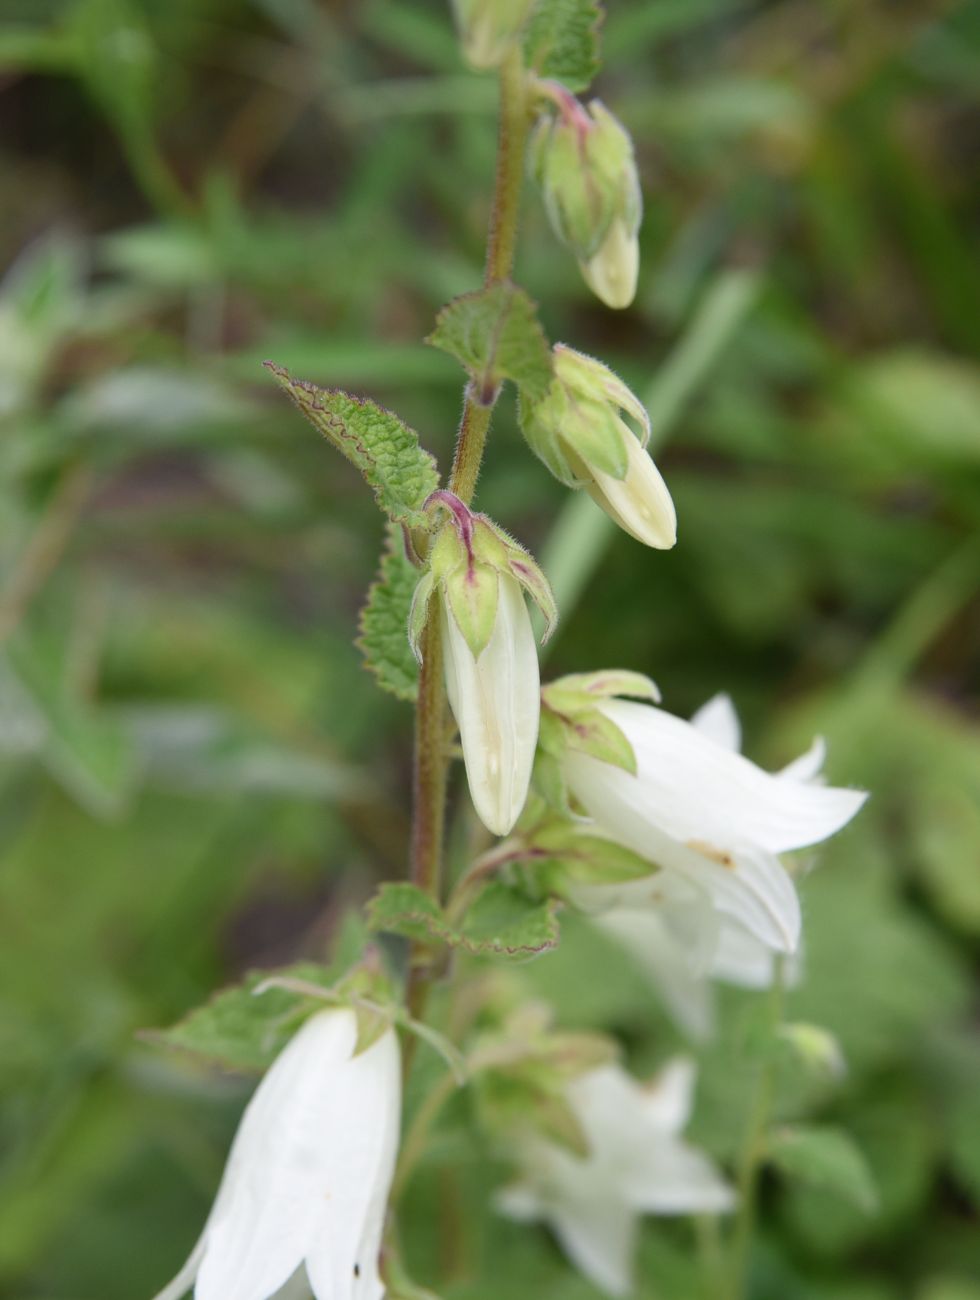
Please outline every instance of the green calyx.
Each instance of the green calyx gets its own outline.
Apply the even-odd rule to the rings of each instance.
[[[590,480],[592,468],[617,479],[624,478],[628,470],[627,438],[638,437],[642,446],[648,441],[650,425],[646,410],[632,392],[604,363],[559,343],[553,347],[554,378],[545,396],[535,403],[521,396],[520,415],[522,431],[532,450],[567,487],[579,487]]]
[[[620,696],[659,701],[659,691],[654,683],[644,675],[624,670],[608,670],[593,673],[568,675],[542,688],[542,704],[535,778],[538,789],[549,804],[563,812],[569,809],[568,795],[562,771],[562,758],[568,750],[579,752],[621,768],[635,776],[637,769],[636,758],[632,746],[622,731],[601,709],[602,700]]]
[[[437,589],[474,658],[478,658],[489,642],[496,622],[501,577],[514,579],[537,604],[547,622],[543,640],[552,634],[559,614],[550,585],[531,555],[487,516],[473,512],[451,493],[441,491],[434,493],[425,507],[432,517],[440,510],[450,514],[435,536],[430,552],[429,565],[416,586],[409,617],[408,634],[414,652],[419,659],[421,640],[432,595]]]
[[[556,83],[545,83],[540,88],[558,105],[558,114],[544,116],[535,128],[529,155],[530,172],[540,187],[548,216],[556,235],[580,259],[587,260],[596,254],[614,221],[621,220],[632,235],[638,229],[642,212],[642,201],[632,143],[627,131],[599,100],[593,100],[587,108]]]

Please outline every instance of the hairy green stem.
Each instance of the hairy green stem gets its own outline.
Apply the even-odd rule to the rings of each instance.
[[[446,704],[442,680],[443,652],[437,604],[433,600],[422,638],[422,659],[416,713],[413,784],[413,824],[411,846],[411,880],[436,900],[441,899],[446,787],[449,756],[445,735]],[[510,277],[515,252],[527,130],[526,80],[519,49],[515,44],[500,70],[500,120],[495,188],[488,240],[485,284],[489,286]],[[468,503],[472,500],[483,457],[494,401],[483,403],[467,388],[448,489]],[[414,1018],[422,1019],[432,977],[422,945],[412,944],[407,1005]],[[412,1046],[406,1043],[406,1061],[410,1063]]]
[[[759,1072],[737,1171],[738,1206],[732,1235],[727,1294],[728,1300],[741,1300],[745,1292],[750,1249],[756,1221],[759,1176],[765,1159],[767,1134],[775,1099],[777,1066],[775,1054],[770,1054]],[[783,1015],[784,985],[783,960],[777,957],[774,963],[773,980],[769,995],[769,1027],[775,1035]]]

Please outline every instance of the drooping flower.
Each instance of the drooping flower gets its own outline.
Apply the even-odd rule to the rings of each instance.
[[[629,306],[635,296],[639,265],[638,233],[642,216],[642,197],[630,133],[600,101],[594,100],[586,107],[558,83],[544,82],[539,87],[557,107],[557,116],[543,115],[534,131],[529,152],[530,171],[540,188],[554,234],[574,252],[586,283],[606,305],[617,310]]]
[[[537,740],[540,705],[540,685],[537,652],[524,593],[528,592],[543,611],[551,628],[557,616],[549,585],[531,556],[486,517],[472,512],[447,491],[434,494],[435,504],[450,510],[450,518],[435,539],[429,568],[418,583],[410,617],[409,637],[418,654],[430,598],[437,598],[441,623],[447,693],[459,730],[469,789],[478,815],[493,834],[507,835],[525,804]]]
[[[537,402],[521,401],[521,425],[529,446],[567,487],[584,487],[616,524],[640,542],[660,550],[675,546],[677,533],[676,513],[668,488],[646,448],[650,433],[650,420],[644,405],[604,363],[559,343],[553,348],[553,378],[547,393]]]
[[[575,1266],[601,1289],[613,1296],[626,1295],[631,1288],[633,1255],[639,1216],[724,1212],[733,1207],[734,1195],[709,1158],[679,1137],[689,1118],[695,1074],[692,1063],[679,1059],[670,1063],[647,1087],[640,1084],[618,1065],[604,1065],[570,1082],[566,1096],[586,1138],[588,1153],[582,1156],[536,1135],[522,1139],[519,1154],[522,1178],[499,1194],[497,1204],[502,1213],[522,1222],[546,1221]]]
[[[755,979],[760,972],[758,944],[771,952],[793,954],[798,948],[801,929],[799,896],[778,854],[818,843],[842,828],[857,812],[866,798],[865,792],[824,786],[814,779],[823,755],[820,743],[782,773],[769,774],[738,753],[737,721],[729,701],[719,700],[689,723],[652,705],[604,697],[595,701],[594,710],[624,736],[635,760],[635,772],[569,746],[562,765],[571,792],[600,829],[684,884],[674,887],[672,901],[687,918],[700,916],[701,943],[721,969]],[[611,887],[605,898],[607,909],[636,902],[629,894],[641,892],[642,883]]]
[[[319,1012],[306,1021],[268,1070],[243,1114],[211,1214],[186,1266],[155,1300],[179,1300],[193,1285],[195,1300],[269,1300],[287,1285],[302,1286],[296,1276],[304,1267],[315,1300],[380,1300],[385,1290],[377,1270],[382,1232],[397,1149],[400,1117],[400,1057],[396,1033],[389,1027],[365,1051],[355,1054],[359,1027],[354,1010],[339,1008]]]

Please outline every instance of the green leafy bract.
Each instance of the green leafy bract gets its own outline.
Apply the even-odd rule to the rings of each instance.
[[[360,470],[373,490],[380,507],[393,521],[413,527],[426,527],[427,521],[420,506],[438,485],[438,475],[433,457],[420,446],[417,434],[397,416],[369,399],[356,397],[340,390],[324,389],[306,381],[294,379],[284,367],[267,361],[266,366],[312,424]]]
[[[454,922],[434,900],[412,883],[391,883],[383,885],[369,906],[369,925],[374,930],[398,934],[411,939],[437,942],[478,955],[528,959],[556,946],[559,938],[556,901],[539,902],[529,899],[522,891],[501,881],[493,881],[477,896],[461,920]]]
[[[360,618],[360,633],[357,644],[364,656],[367,667],[374,673],[380,686],[402,700],[413,701],[417,695],[418,665],[410,645],[408,634],[408,617],[419,572],[406,557],[403,551],[396,543],[382,558],[378,577],[372,585]]]
[[[599,70],[599,29],[603,16],[603,10],[596,0],[540,0],[533,12],[526,28],[524,44],[526,64],[541,76],[557,80],[570,90],[577,93],[586,90]]]
[[[167,1029],[144,1031],[142,1037],[155,1044],[186,1050],[227,1068],[247,1072],[261,1072],[269,1066],[296,1031],[306,1012],[313,1008],[314,999],[280,987],[272,987],[258,995],[254,991],[271,975],[328,989],[336,982],[337,974],[335,968],[302,961],[273,972],[250,972],[241,984],[218,992],[207,1002]]]
[[[470,374],[479,397],[487,402],[491,401],[499,384],[506,379],[513,381],[532,401],[540,400],[548,390],[552,375],[552,360],[547,340],[538,319],[535,304],[523,290],[510,283],[502,283],[455,298],[439,312],[435,329],[426,341],[454,356]]]

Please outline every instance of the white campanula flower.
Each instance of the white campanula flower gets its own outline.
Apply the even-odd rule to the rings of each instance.
[[[663,478],[646,448],[651,432],[648,412],[633,392],[603,363],[561,343],[553,347],[553,379],[546,393],[534,402],[522,395],[520,412],[522,429],[530,446],[556,476],[569,487],[583,487],[619,527],[644,544],[657,549],[672,549],[677,539],[677,520],[672,498]]]
[[[603,1065],[570,1082],[566,1096],[587,1142],[588,1152],[584,1157],[536,1135],[521,1143],[521,1179],[498,1195],[497,1208],[510,1217],[523,1222],[544,1221],[551,1227],[572,1263],[599,1288],[613,1296],[625,1295],[631,1288],[634,1250],[639,1216],[646,1214],[670,1215],[725,1212],[732,1207],[734,1195],[708,1157],[682,1140],[680,1134],[689,1119],[695,1075],[691,1062],[679,1059],[672,1062],[646,1087],[616,1065]]]
[[[654,706],[621,699],[603,699],[596,708],[626,736],[636,758],[636,774],[569,748],[563,766],[571,791],[601,829],[660,868],[665,881],[653,884],[654,894],[667,888],[676,912],[697,918],[702,951],[710,952],[709,971],[752,985],[768,980],[765,952],[795,954],[800,942],[801,919],[798,895],[778,854],[819,843],[846,825],[864,803],[865,792],[825,786],[815,780],[824,754],[821,742],[781,773],[769,774],[738,753],[739,737],[737,719],[727,697],[718,697],[689,723]],[[636,885],[625,885],[606,895],[607,907],[635,904]],[[676,922],[670,924],[668,907],[662,920],[678,933]]]
[[[494,835],[506,835],[516,822],[527,797],[538,734],[540,707],[540,684],[537,651],[524,592],[537,602],[552,628],[557,616],[549,585],[531,556],[490,520],[472,512],[451,493],[436,492],[432,504],[450,511],[450,518],[433,543],[430,564],[415,590],[408,633],[417,654],[431,598],[438,600],[447,694],[458,727],[470,794],[479,817]]]
[[[450,610],[441,604],[446,689],[459,729],[469,788],[478,815],[492,833],[501,837],[509,832],[523,808],[527,795],[538,733],[540,694],[537,648],[523,593],[515,578],[500,575],[497,612],[490,639],[478,657],[474,656]]]
[[[400,1119],[400,1055],[395,1031],[388,1027],[367,1049],[355,1055],[359,1024],[354,1010],[340,1008],[322,1011],[308,1019],[267,1071],[243,1114],[213,1207],[201,1237],[183,1269],[155,1300],[178,1300],[193,1286],[195,1300],[269,1300],[288,1285],[302,1294],[304,1271],[315,1300],[381,1300],[385,1290],[377,1267],[388,1196],[397,1151]]]

